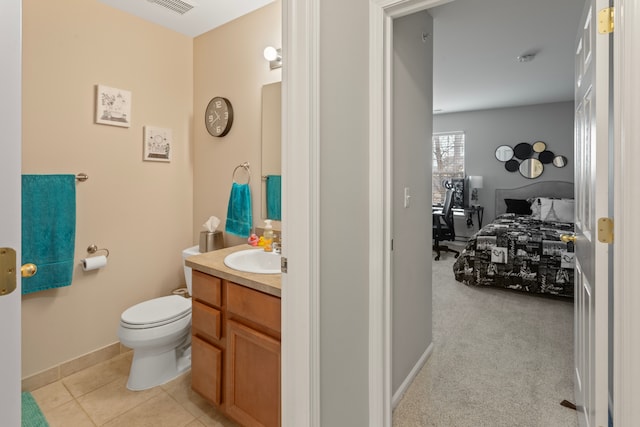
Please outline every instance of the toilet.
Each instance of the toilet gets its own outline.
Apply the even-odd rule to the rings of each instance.
[[[168,295],[139,303],[124,311],[121,316],[118,334],[121,343],[134,350],[133,359],[126,388],[136,391],[144,390],[170,381],[189,369],[191,365],[191,299],[178,295]],[[188,257],[199,253],[199,246],[193,246],[182,251],[183,262]],[[185,278],[189,294],[191,294],[191,269],[185,265],[184,270]]]

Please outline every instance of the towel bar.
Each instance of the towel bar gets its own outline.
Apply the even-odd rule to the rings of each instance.
[[[84,182],[84,181],[88,180],[89,177],[88,176],[86,173],[80,173],[76,175],[76,181]]]

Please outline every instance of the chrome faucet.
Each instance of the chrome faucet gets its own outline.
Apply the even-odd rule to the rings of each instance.
[[[280,254],[281,252],[281,242],[277,241],[277,243],[275,240],[277,236],[274,235],[274,241],[272,244],[272,251],[275,253]]]

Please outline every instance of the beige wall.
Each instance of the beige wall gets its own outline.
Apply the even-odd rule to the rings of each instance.
[[[268,62],[262,57],[265,46],[281,47],[281,2],[278,0],[250,14],[244,16],[194,39],[194,184],[193,232],[195,241],[203,223],[213,214],[222,220],[221,227],[224,228],[233,170],[240,163],[249,162],[251,166],[251,187],[254,225],[262,226],[260,214],[261,180],[261,91],[263,85],[281,80],[281,69],[270,70]],[[216,96],[223,96],[231,101],[234,111],[234,122],[231,130],[225,137],[217,138],[209,135],[204,125],[204,112],[209,101]],[[245,240],[225,234],[226,246],[245,242]],[[243,178],[239,173],[238,180]]]
[[[93,243],[110,250],[109,265],[100,271],[83,272],[76,263],[72,286],[23,296],[22,313],[22,356],[24,377],[118,341],[117,331],[120,313],[132,304],[168,293],[183,283],[181,250],[193,243],[193,169],[191,148],[193,105],[193,40],[91,0],[66,0],[50,1],[23,0],[23,173],[88,173],[89,181],[77,184],[77,207],[76,262],[86,256],[86,248]],[[94,124],[95,84],[102,84],[132,91],[132,126],[127,128]],[[142,125],[166,127],[173,130],[173,157],[170,163],[142,162]],[[203,112],[199,108],[195,114],[199,120]],[[236,127],[241,127],[243,119],[241,114]]]

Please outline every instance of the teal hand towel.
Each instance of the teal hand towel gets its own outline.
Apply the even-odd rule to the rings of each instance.
[[[267,218],[275,220],[281,220],[281,175],[268,175],[266,182],[266,194],[267,214]]]
[[[22,278],[22,295],[38,291],[70,285],[72,280],[74,259],[76,217],[75,175],[22,175],[22,264],[31,263],[37,265],[37,272],[34,276],[27,278]]]
[[[226,232],[241,237],[249,237],[252,226],[252,209],[250,188],[248,184],[240,184],[233,182],[229,200],[225,229]]]

